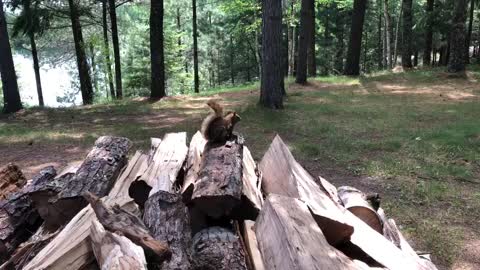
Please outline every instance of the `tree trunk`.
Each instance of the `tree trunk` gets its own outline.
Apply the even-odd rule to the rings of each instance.
[[[308,20],[309,40],[307,50],[307,71],[309,77],[316,77],[316,54],[315,50],[316,40],[315,35],[316,37],[315,18],[315,1],[309,1],[310,5],[308,9],[312,11],[309,15]],[[329,35],[328,26],[329,22],[328,21],[328,15],[326,15],[325,37]]]
[[[122,85],[121,68],[120,50],[119,45],[118,31],[117,26],[117,22],[116,7],[115,0],[109,0],[109,9],[111,25],[112,37],[112,42],[114,51],[115,73],[116,95],[116,99],[122,99],[123,95]]]
[[[164,51],[164,37],[163,28],[164,6],[164,0],[151,0],[150,21],[150,42],[151,64],[151,93],[150,97],[154,99],[162,98],[166,96],[165,85],[165,74]]]
[[[262,62],[260,103],[265,107],[275,109],[279,109],[283,108],[283,94],[285,90],[282,66],[282,12],[281,1],[275,0],[266,0],[261,2],[263,6],[262,21]]]
[[[392,63],[391,40],[391,20],[389,10],[388,0],[384,0],[383,6],[384,10],[385,29],[385,33],[386,53],[386,60],[388,69],[392,69],[393,68]]]
[[[234,36],[230,35],[230,71],[231,81],[232,85],[235,85],[234,61],[234,50],[233,37]]]
[[[362,40],[363,28],[367,2],[367,0],[354,0],[354,6],[351,25],[350,38],[348,48],[347,57],[347,61],[345,67],[345,75],[356,76],[360,75],[360,60]]]
[[[466,63],[469,63],[470,56],[470,52],[471,40],[473,26],[474,16],[475,4],[475,0],[471,0],[470,3],[470,7],[469,22],[467,35],[466,40]]]
[[[192,16],[193,16],[192,20],[193,26],[192,24],[193,32],[193,51],[194,73],[194,91],[195,93],[199,93],[199,73],[198,52],[198,44],[197,37],[198,39],[197,24],[197,0],[192,0]]]
[[[96,69],[95,55],[95,51],[94,47],[93,42],[89,42],[90,57],[90,61],[92,74],[93,86],[95,91],[98,91],[97,72]]]
[[[85,44],[83,38],[78,9],[77,5],[76,0],[68,0],[69,3],[70,15],[71,20],[75,46],[77,62],[80,80],[80,84],[83,102],[84,105],[92,104],[94,95],[92,87],[91,78],[89,73],[89,69],[87,60],[85,52]]]
[[[12,113],[21,110],[23,107],[21,103],[18,86],[16,78],[15,70],[9,39],[7,28],[7,24],[3,9],[3,0],[0,0],[0,53],[2,56],[0,59],[0,73],[2,81],[3,94],[4,102],[3,113]]]
[[[382,14],[383,13],[379,12],[378,17],[378,24],[377,31],[378,35],[377,44],[378,69],[382,69],[385,66],[383,62],[385,61],[384,55],[385,57],[385,53],[383,50],[383,44],[384,44],[382,28],[383,23],[382,18]],[[380,11],[381,11],[381,5],[380,7]]]
[[[111,66],[110,50],[109,45],[108,31],[107,12],[107,0],[103,0],[102,3],[102,23],[103,33],[104,43],[105,49],[104,47],[105,62],[108,78],[108,82],[111,98],[114,99],[115,97],[115,91],[113,81],[113,76]]]
[[[415,50],[414,54],[413,65],[415,67],[419,66],[418,65],[418,62],[419,54],[418,50]]]
[[[330,10],[330,4],[327,4],[325,7],[326,12],[324,16],[325,20],[324,31],[323,43],[324,51],[324,58],[323,69],[320,73],[324,76],[327,76],[330,71],[330,61],[331,57],[328,49],[331,45],[330,36],[330,14],[329,16]],[[316,68],[315,63],[311,63],[311,59],[308,57],[308,68],[309,76],[313,77],[317,74],[310,74],[311,68]],[[314,42],[310,42],[311,46],[309,47],[309,51],[315,49],[315,24],[313,24],[313,33],[312,37]],[[311,19],[315,22],[315,16]],[[315,55],[312,56],[315,57]]]
[[[403,33],[402,56],[402,68],[412,68],[413,66],[411,57],[412,55],[412,29],[413,25],[412,4],[412,0],[403,0]]]
[[[312,5],[314,5],[314,0],[301,0],[301,11],[299,35],[298,48],[297,68],[296,73],[296,82],[300,84],[305,84],[307,80],[308,49],[310,45],[311,38],[311,34],[312,20],[311,21],[313,10]]]
[[[34,34],[32,31],[29,31],[29,35],[31,46],[32,52],[33,64],[35,76],[37,92],[39,104],[40,108],[44,106],[44,102],[42,89],[40,73],[40,69],[37,50],[36,45]]]
[[[8,163],[5,167],[0,168],[0,200],[7,198],[11,194],[20,190],[27,182],[22,172],[18,166],[12,163]]]
[[[426,66],[430,66],[431,64],[431,58],[433,43],[433,29],[434,19],[433,15],[434,5],[435,0],[427,0],[426,14],[427,18],[426,26],[425,47],[423,54],[423,65]]]
[[[337,8],[335,18],[336,29],[335,33],[336,39],[336,47],[335,60],[335,64],[334,64],[336,72],[339,74],[343,74],[343,70],[344,64],[343,62],[344,58],[345,45],[344,44],[344,36],[345,28],[344,17],[345,13],[344,13],[343,9]]]
[[[467,0],[455,0],[454,16],[452,22],[452,26],[450,39],[450,52],[448,64],[448,68],[447,69],[449,73],[460,73],[465,71],[466,65],[465,45],[466,39],[465,27],[467,11]]]
[[[369,42],[368,36],[369,38],[368,32],[365,32],[364,44],[363,63],[363,69],[364,73],[367,73],[368,71],[368,40]]]
[[[398,48],[400,25],[402,18],[403,11],[404,1],[402,0],[400,10],[399,8],[399,13],[397,17],[397,23],[395,33],[394,53],[393,62],[393,66],[396,66],[398,62]]]
[[[288,76],[293,76],[295,67],[294,68],[295,60],[295,27],[294,22],[296,21],[292,19],[292,20],[288,22],[288,46],[289,44],[288,52],[288,66],[289,64],[288,71]],[[293,17],[294,11],[294,1],[291,1],[290,11]]]

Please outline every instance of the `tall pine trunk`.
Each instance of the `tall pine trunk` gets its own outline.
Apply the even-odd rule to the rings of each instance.
[[[111,98],[114,99],[115,97],[115,91],[113,81],[113,76],[111,66],[110,50],[109,46],[108,29],[107,8],[108,2],[107,4],[107,0],[102,0],[102,25],[103,31],[104,45],[105,65],[107,70],[108,82]]]
[[[402,68],[412,68],[413,66],[411,57],[412,55],[412,29],[413,25],[412,6],[412,0],[403,0],[403,33],[402,56]]]
[[[475,0],[471,0],[470,3],[470,7],[469,22],[467,35],[466,40],[466,61],[468,64],[470,57],[470,52],[471,40],[472,32],[474,17],[475,4]]]
[[[392,62],[391,33],[391,20],[389,11],[389,7],[388,0],[384,0],[383,5],[383,9],[385,25],[385,34],[386,60],[388,69],[392,69],[393,67]]]
[[[314,5],[314,0],[302,0],[301,3],[300,28],[299,30],[298,53],[296,75],[296,82],[301,84],[305,84],[307,80],[307,69],[308,47],[310,46],[311,32],[310,27],[312,27],[311,22],[312,13],[313,13],[312,5]]]
[[[165,75],[164,52],[164,41],[163,26],[164,8],[164,4],[163,0],[151,0],[150,23],[150,41],[151,63],[151,98],[156,99],[161,98],[166,96],[165,87]]]
[[[234,64],[234,50],[233,37],[234,36],[230,35],[230,71],[231,81],[232,85],[235,85],[235,81]]]
[[[194,72],[194,89],[195,93],[199,93],[199,73],[198,52],[198,44],[197,37],[198,39],[197,24],[197,5],[196,0],[192,0],[192,11],[193,19],[192,17],[193,39],[193,52]]]
[[[77,63],[79,73],[81,92],[84,105],[91,104],[93,103],[93,92],[89,69],[85,51],[85,44],[83,38],[77,4],[74,0],[68,0],[74,40],[76,53]]]
[[[93,42],[89,42],[90,58],[91,71],[92,77],[93,87],[95,91],[98,91],[98,89],[97,74],[96,67],[95,50]]]
[[[315,50],[316,40],[315,35],[316,37],[315,24],[315,1],[309,1],[310,5],[309,8],[311,11],[308,18],[308,23],[309,27],[308,28],[309,32],[308,37],[309,35],[309,40],[307,50],[307,68],[308,76],[313,77],[317,76],[316,75],[316,55]],[[327,36],[328,34],[328,15],[326,15],[327,17],[327,24],[325,32]]]
[[[335,24],[336,32],[335,30],[336,42],[336,49],[334,65],[335,71],[339,74],[343,74],[343,71],[344,63],[343,63],[345,47],[344,38],[345,27],[344,18],[345,14],[343,10],[337,7],[335,20]]]
[[[289,22],[288,33],[289,44],[288,53],[288,65],[289,63],[288,72],[288,76],[292,76],[294,75],[295,65],[294,67],[295,61],[295,34],[296,36],[295,30],[296,28],[294,24],[295,20],[293,20]],[[293,18],[294,10],[294,1],[291,1],[290,11]]]
[[[454,16],[452,22],[452,26],[450,34],[450,53],[447,58],[448,58],[448,67],[447,69],[449,73],[460,73],[465,71],[466,61],[465,47],[466,41],[466,32],[465,28],[467,13],[467,0],[455,0]]]
[[[393,62],[393,66],[396,66],[398,62],[398,50],[399,36],[400,26],[402,18],[403,11],[404,1],[402,0],[400,10],[399,8],[399,13],[397,17],[397,21],[395,33],[394,50]]]
[[[282,49],[282,6],[281,1],[275,0],[263,0],[262,4],[262,68],[261,83],[260,104],[265,107],[275,109],[279,109],[283,108],[283,97],[284,87]]]
[[[423,66],[427,66],[431,65],[431,57],[433,45],[433,29],[434,19],[433,15],[434,7],[434,0],[427,0],[427,5],[426,9],[427,17],[426,27],[425,44],[425,48],[423,54]]]
[[[33,65],[35,76],[37,92],[39,106],[42,107],[44,106],[44,102],[43,95],[41,80],[40,73],[40,68],[37,49],[35,39],[35,35],[33,31],[29,31],[29,35],[31,47],[31,51],[33,60]]]
[[[121,68],[120,50],[119,45],[118,31],[117,26],[117,22],[116,9],[115,0],[109,0],[109,10],[111,23],[112,39],[112,43],[114,51],[115,73],[116,95],[116,99],[122,99],[123,95],[122,83]]]
[[[330,64],[330,59],[331,59],[329,50],[330,44],[330,17],[329,12],[330,14],[330,8],[329,4],[325,4],[327,5],[325,8],[327,12],[326,12],[324,16],[325,20],[324,31],[323,43],[324,57],[325,61],[324,59],[323,67],[321,71],[321,75],[326,76],[329,74]],[[314,75],[310,74],[310,68],[309,71],[309,75],[313,77],[315,74]],[[313,42],[313,48],[315,48],[315,42]],[[312,19],[315,20],[315,18]]]
[[[352,17],[350,36],[349,45],[348,43],[347,61],[345,66],[345,70],[344,74],[351,76],[358,76],[360,73],[360,60],[362,41],[363,27],[365,15],[366,10],[367,0],[354,0],[354,5]]]
[[[383,22],[382,17],[382,13],[380,12],[378,13],[377,30],[377,35],[378,33],[377,42],[377,53],[378,69],[381,69],[385,66],[383,62],[384,62],[385,58],[383,57],[385,56],[383,50],[383,43],[382,26]],[[381,11],[381,7],[380,5],[380,9]]]
[[[3,9],[3,0],[0,0],[0,69],[0,73],[2,82],[3,94],[4,102],[3,113],[12,113],[22,109],[22,106],[20,98],[19,92],[11,50],[7,28],[6,18]]]

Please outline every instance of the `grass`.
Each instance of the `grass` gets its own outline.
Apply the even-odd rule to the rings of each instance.
[[[106,134],[125,136],[133,140],[137,148],[148,149],[149,137],[160,137],[167,131],[187,131],[190,137],[196,130],[207,110],[204,104],[209,95],[218,94],[231,106],[237,107],[242,117],[238,130],[245,135],[247,144],[257,160],[261,158],[275,134],[279,133],[289,145],[297,158],[312,174],[325,176],[337,185],[347,184],[359,186],[366,191],[374,191],[382,193],[385,211],[395,218],[407,236],[415,240],[417,249],[432,252],[437,262],[448,268],[461,259],[462,247],[470,240],[468,232],[480,235],[477,222],[480,218],[480,108],[478,104],[480,88],[475,80],[480,77],[480,66],[472,66],[467,80],[444,78],[440,69],[422,70],[398,74],[382,73],[357,79],[348,77],[318,77],[305,87],[291,84],[291,78],[286,81],[288,88],[284,111],[270,111],[257,106],[258,92],[251,92],[259,85],[249,85],[227,88],[218,88],[190,97],[171,98],[155,103],[128,100],[82,108],[60,109],[30,109],[13,119],[0,120],[0,147],[27,153],[35,151],[26,144],[31,141],[40,142],[47,145],[44,156],[52,155],[47,149],[59,145],[62,150],[80,145],[85,150],[76,156],[64,158],[80,159],[97,137]],[[7,156],[7,160],[18,161],[13,157]]]

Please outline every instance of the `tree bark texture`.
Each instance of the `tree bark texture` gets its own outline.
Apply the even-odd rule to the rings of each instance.
[[[354,6],[351,25],[349,45],[348,46],[347,58],[344,75],[354,76],[358,76],[360,73],[360,60],[362,41],[363,28],[365,15],[366,10],[367,0],[354,0]]]
[[[151,98],[158,99],[166,96],[165,85],[165,74],[164,51],[163,17],[164,17],[164,0],[151,0],[150,25],[150,41],[151,63]]]
[[[433,29],[434,19],[433,15],[434,7],[435,0],[427,0],[426,14],[427,18],[426,25],[425,46],[423,54],[423,64],[424,66],[428,66],[432,65],[431,61],[432,61],[431,57],[433,46]]]
[[[35,39],[35,34],[31,31],[30,30],[29,35],[32,53],[34,71],[37,91],[38,101],[39,106],[42,107],[44,106],[44,102],[42,88],[40,73],[40,68],[37,49]]]
[[[198,44],[197,17],[197,0],[192,0],[192,15],[193,43],[193,51],[194,73],[194,91],[195,93],[199,93],[199,73],[198,52]]]
[[[77,65],[79,74],[81,91],[83,103],[85,105],[92,104],[94,96],[91,79],[89,72],[89,69],[85,51],[85,44],[83,38],[79,12],[78,9],[78,4],[76,0],[68,0],[70,12],[70,18],[71,20],[77,61]]]
[[[262,65],[260,103],[265,107],[275,109],[279,109],[283,108],[283,94],[285,90],[284,85],[282,47],[282,10],[281,1],[275,0],[266,0],[262,2],[263,11],[262,16]]]
[[[385,34],[386,55],[386,61],[388,69],[393,69],[392,62],[391,33],[391,20],[389,11],[389,7],[388,0],[384,0],[383,5],[384,16]]]
[[[413,22],[412,0],[403,0],[403,27],[402,60],[402,68],[412,68],[413,66],[411,57],[413,53],[412,52],[412,40],[413,36],[412,32]]]
[[[104,46],[105,64],[107,71],[107,75],[110,94],[111,98],[114,99],[116,95],[115,94],[115,90],[113,82],[113,76],[111,66],[110,49],[109,45],[108,28],[108,22],[107,13],[108,15],[107,9],[108,5],[107,0],[102,0],[102,24],[103,32]]]
[[[467,8],[467,0],[455,0],[454,16],[452,21],[452,25],[450,39],[450,51],[447,71],[450,73],[461,73],[465,71],[466,67],[466,56],[465,52],[466,32],[465,26],[466,22]]]
[[[466,60],[467,64],[469,62],[470,54],[470,50],[472,33],[474,17],[475,5],[475,0],[471,0],[470,2],[469,17],[469,22],[467,35],[466,40]]]
[[[3,1],[5,0],[0,0],[0,53],[2,57],[0,59],[0,74],[2,82],[4,104],[3,107],[3,113],[12,113],[21,110],[23,107],[21,103],[19,91],[11,49],[9,39],[7,28],[7,23],[5,15],[3,9]]]
[[[313,27],[311,18],[315,15],[312,7],[314,4],[314,0],[302,0],[301,3],[300,22],[299,29],[298,52],[297,66],[296,75],[296,82],[300,84],[305,84],[307,80],[308,49],[310,45],[312,32],[310,27]]]
[[[116,95],[116,99],[122,99],[123,95],[122,82],[121,69],[121,65],[120,50],[118,33],[117,22],[116,7],[115,0],[109,0],[109,9],[111,25],[112,37],[112,43],[114,51],[115,73]]]
[[[345,13],[342,9],[337,8],[335,18],[336,32],[335,30],[336,42],[336,47],[335,60],[334,67],[337,74],[343,74],[344,62],[344,56],[345,46],[344,37],[345,27],[345,23],[344,19]]]
[[[309,12],[307,20],[308,20],[309,40],[307,50],[307,72],[309,77],[315,77],[317,72],[316,67],[316,55],[315,48],[316,43],[315,12],[315,1],[309,0],[309,8],[308,6]],[[329,36],[329,30],[328,32],[329,27],[328,14],[326,14],[325,36]]]
[[[0,169],[0,200],[7,198],[11,193],[19,191],[27,182],[27,180],[18,166],[12,163],[9,163],[4,167]]]

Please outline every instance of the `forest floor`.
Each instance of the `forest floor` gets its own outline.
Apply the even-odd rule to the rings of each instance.
[[[383,198],[383,206],[389,215],[395,218],[405,233],[415,244],[417,250],[433,253],[434,260],[443,269],[480,269],[480,96],[480,67],[472,67],[467,79],[451,79],[438,70],[420,70],[413,72],[393,74],[379,74],[359,79],[340,77],[318,78],[305,86],[290,84],[284,110],[278,111],[265,110],[257,106],[258,92],[255,87],[214,94],[214,98],[222,99],[228,108],[234,108],[243,116],[237,130],[246,136],[246,144],[251,150],[256,160],[260,159],[277,132],[290,146],[297,159],[314,175],[320,175],[337,185],[353,185],[366,192],[379,192]],[[199,127],[202,119],[209,111],[205,102],[213,96],[200,95],[172,97],[153,103],[143,99],[126,100],[108,104],[66,109],[44,109],[32,108],[0,120],[0,167],[10,162],[19,164],[29,178],[45,166],[52,165],[61,168],[74,161],[82,160],[98,136],[105,135],[125,136],[133,141],[136,149],[148,149],[151,137],[162,137],[165,132],[187,131],[190,138]]]

